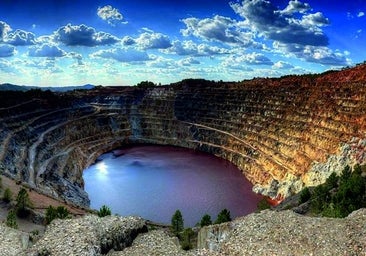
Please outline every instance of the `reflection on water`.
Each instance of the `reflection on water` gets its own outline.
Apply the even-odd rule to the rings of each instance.
[[[122,215],[138,215],[153,221],[169,224],[176,209],[180,209],[183,215],[185,226],[194,226],[205,213],[209,213],[214,221],[219,211],[225,208],[230,209],[232,217],[241,216],[253,212],[260,197],[251,191],[252,186],[234,165],[211,155],[180,148],[164,146],[136,146],[129,148],[122,149],[100,156],[101,160],[84,171],[85,189],[88,193],[91,201],[91,208],[98,209],[104,204],[108,205],[114,213]]]

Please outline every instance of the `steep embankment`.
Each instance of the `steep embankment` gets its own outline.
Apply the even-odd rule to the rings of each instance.
[[[315,185],[323,182],[333,170],[341,170],[345,164],[366,163],[366,83],[365,79],[366,66],[359,66],[354,69],[331,73],[316,78],[308,76],[288,77],[281,79],[259,79],[238,83],[215,83],[202,80],[187,80],[169,86],[143,89],[130,87],[108,88],[97,88],[91,91],[60,94],[40,93],[22,93],[22,98],[13,101],[9,100],[0,107],[0,170],[12,178],[26,182],[42,192],[85,206],[89,203],[87,195],[83,190],[82,170],[89,165],[102,153],[127,143],[151,143],[175,145],[205,151],[226,159],[237,165],[255,186],[255,191],[277,198],[285,197],[300,190],[305,185]]]

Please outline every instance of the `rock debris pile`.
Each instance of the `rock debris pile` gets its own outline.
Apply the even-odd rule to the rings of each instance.
[[[112,256],[137,255],[172,255],[181,256],[205,255],[209,256],[224,255],[351,255],[366,255],[366,208],[354,212],[345,219],[319,218],[302,216],[289,210],[280,212],[268,210],[238,218],[231,222],[204,227],[200,230],[198,240],[198,249],[184,251],[180,248],[177,238],[171,236],[167,231],[160,229],[147,232],[146,220],[136,217],[119,217],[115,216],[101,218],[94,216],[87,216],[80,218],[65,220],[56,220],[49,225],[43,237],[28,249],[27,234],[0,225],[0,256],[25,255],[29,256],[48,255],[64,256],[79,255],[91,256],[104,255]]]

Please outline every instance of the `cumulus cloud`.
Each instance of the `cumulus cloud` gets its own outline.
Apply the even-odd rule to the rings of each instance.
[[[164,69],[176,69],[177,67],[177,66],[174,60],[161,57],[162,56],[157,56],[157,57],[147,63],[147,66],[150,67]]]
[[[135,41],[142,49],[165,49],[171,47],[172,45],[168,36],[160,33],[147,32],[143,32]]]
[[[270,59],[263,54],[252,52],[254,53],[247,54],[241,55],[243,56],[238,57],[238,61],[253,65],[272,65],[273,63]]]
[[[14,55],[15,55],[16,51],[15,52],[15,47],[7,44],[0,44],[0,57],[10,57]]]
[[[124,36],[126,37],[123,37],[121,41],[123,45],[128,46],[136,44],[135,38],[134,40],[133,38],[129,36]]]
[[[321,47],[309,46],[311,45],[306,46],[295,44],[283,44],[276,41],[273,45],[275,49],[277,49],[281,52],[288,52],[294,55],[299,58],[303,59],[309,62],[317,63],[326,65],[339,66],[343,66],[350,65],[351,63],[350,59],[347,58],[348,52],[343,53],[338,51],[333,51],[327,47]]]
[[[279,61],[275,63],[274,63],[272,67],[276,69],[291,69],[295,67],[291,64],[283,61]]]
[[[67,25],[59,28],[55,33],[55,39],[69,46],[86,46],[90,47],[100,45],[109,45],[117,43],[119,40],[118,38],[110,34],[103,32],[96,32],[96,30],[83,24],[74,26],[68,23]]]
[[[6,42],[13,45],[17,46],[32,45],[36,44],[35,36],[33,33],[18,29],[10,34],[9,32],[6,38]]]
[[[4,41],[4,39],[7,35],[8,32],[12,30],[11,29],[10,27],[6,22],[0,21],[0,42]]]
[[[328,18],[324,17],[322,13],[318,12],[317,13],[306,15],[304,15],[301,21],[301,24],[305,26],[322,26],[329,25],[330,23]]]
[[[178,64],[184,66],[188,66],[200,64],[200,62],[196,59],[193,58],[193,57],[190,57],[183,59],[179,61],[178,60]]]
[[[120,62],[138,62],[147,61],[151,59],[146,52],[133,49],[115,48],[113,49],[105,50],[101,50],[96,52],[91,55],[93,57],[97,57],[109,59],[113,59]]]
[[[29,56],[34,57],[50,57],[48,58],[62,57],[66,55],[66,52],[59,48],[58,46],[54,45],[46,44],[42,44],[44,45],[38,46],[30,47],[28,53]]]
[[[82,55],[78,53],[74,52],[69,52],[68,55],[69,56],[77,61],[77,63],[79,66],[84,65]]]
[[[251,46],[260,48],[258,43],[254,41],[254,34],[248,28],[244,28],[239,22],[228,17],[216,15],[212,18],[199,19],[197,18],[186,18],[181,21],[186,25],[186,29],[181,29],[181,33],[185,36],[192,35],[205,40],[218,42],[230,44],[234,44],[239,45],[243,47],[247,47]]]
[[[298,1],[290,2],[284,11],[277,8],[270,2],[265,0],[245,0],[241,3],[232,3],[230,4],[233,10],[239,15],[245,19],[245,23],[254,31],[268,39],[278,41],[282,43],[289,44],[295,43],[301,45],[324,46],[328,45],[328,37],[325,35],[320,27],[329,24],[328,19],[324,17],[322,13],[318,13],[305,15],[306,12],[310,7]],[[298,12],[302,13],[299,18],[293,13]]]
[[[186,41],[182,41],[176,40],[172,42],[172,46],[170,48],[166,49],[165,53],[173,53],[182,56],[186,55],[201,56],[211,56],[221,54],[226,54],[230,53],[230,50],[223,48],[218,47],[216,46],[212,46],[205,44],[197,44],[190,40]]]
[[[97,15],[102,19],[108,22],[108,24],[115,26],[117,23],[122,23],[126,24],[128,22],[123,22],[123,16],[119,11],[118,9],[114,8],[110,5],[107,5],[103,7],[99,7],[97,10]]]
[[[250,65],[273,65],[273,63],[269,58],[264,55],[260,53],[253,52],[253,53],[237,55],[231,55],[227,58],[226,58],[222,64],[223,66],[232,68],[234,69],[243,68],[243,64]]]
[[[291,0],[288,5],[285,9],[281,11],[281,13],[291,15],[295,13],[304,13],[310,10],[311,8],[309,4],[307,3],[303,3],[297,0]]]
[[[224,42],[231,43],[236,43],[237,40],[231,29],[235,25],[235,21],[227,17],[217,15],[212,18],[201,19],[195,18],[186,18],[181,21],[186,25],[187,29],[182,29],[181,32],[184,36],[193,35],[204,39]]]
[[[362,17],[366,14],[362,11],[360,11],[357,15],[357,17]]]

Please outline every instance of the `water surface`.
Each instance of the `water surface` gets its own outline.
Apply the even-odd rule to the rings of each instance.
[[[207,212],[214,221],[218,213],[225,208],[229,209],[232,217],[242,216],[254,211],[261,197],[252,192],[252,186],[235,166],[227,161],[208,154],[182,148],[166,146],[135,146],[129,148],[119,149],[101,156],[98,162],[84,171],[85,189],[91,199],[91,208],[98,209],[104,204],[110,207],[113,214],[128,215],[138,215],[150,220],[157,222],[169,224],[172,216],[177,209],[181,210],[184,220],[185,226],[194,226]]]

